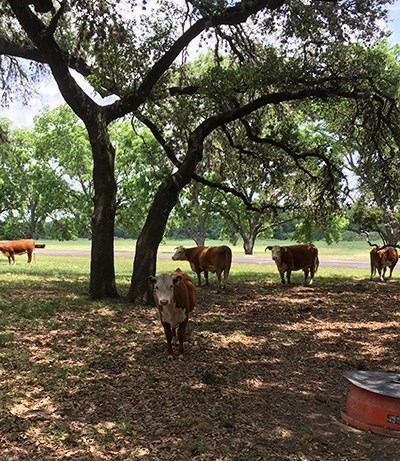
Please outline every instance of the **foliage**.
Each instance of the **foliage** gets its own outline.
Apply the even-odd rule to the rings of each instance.
[[[326,221],[317,223],[311,219],[312,220],[304,220],[296,225],[295,230],[291,236],[292,239],[300,243],[314,242],[323,239],[329,244],[342,240],[343,233],[349,222],[344,212],[340,212],[333,215]]]
[[[3,199],[3,218],[1,223],[2,233],[5,238],[14,238],[33,237],[42,232],[47,219],[58,220],[69,215],[69,187],[62,174],[41,158],[41,147],[38,137],[31,131],[18,129],[10,133],[11,143],[3,147],[3,167],[0,173],[3,180],[0,193]]]
[[[116,225],[130,235],[137,236],[142,228],[151,201],[159,184],[171,168],[169,163],[160,151],[160,146],[146,128],[140,125],[132,130],[131,123],[127,120],[122,120],[114,123],[110,126],[110,137],[116,150],[116,159],[115,174],[117,182],[117,202]]]
[[[86,130],[80,121],[67,105],[62,105],[53,109],[44,108],[39,116],[35,117],[33,129],[10,130],[12,144],[1,147],[4,152],[3,157],[5,161],[0,189],[3,211],[7,216],[2,225],[2,234],[6,236],[15,236],[40,235],[44,237],[66,240],[91,234],[90,221],[93,210],[93,196],[94,192],[92,173],[93,163],[91,150]],[[137,235],[143,223],[149,198],[154,192],[157,183],[165,173],[161,166],[163,159],[160,155],[158,146],[148,132],[142,128],[135,133],[127,120],[112,124],[110,134],[116,149],[116,167],[115,172],[118,186],[117,217],[116,223],[125,233]],[[46,209],[42,207],[38,210],[35,202],[46,204]],[[27,222],[39,220],[31,229]],[[35,193],[41,198],[29,197]]]
[[[339,106],[339,110],[327,115],[326,119],[331,127],[333,127],[341,138],[341,142],[347,149],[347,166],[357,182],[357,190],[354,216],[358,224],[364,229],[378,231],[384,243],[396,244],[400,238],[400,222],[399,217],[400,195],[397,185],[400,179],[400,133],[399,129],[400,119],[400,64],[398,47],[389,47],[385,42],[371,49],[358,48],[355,63],[359,68],[361,61],[367,65],[366,69],[373,84],[371,89],[360,99],[352,103]]]

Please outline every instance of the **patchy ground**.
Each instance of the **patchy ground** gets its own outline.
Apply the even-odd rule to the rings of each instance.
[[[190,339],[185,360],[168,362],[165,357],[165,341],[155,309],[150,307],[132,308],[123,303],[105,304],[93,303],[84,311],[71,309],[56,313],[47,320],[20,322],[15,326],[6,328],[0,337],[0,459],[10,461],[61,460],[104,461],[130,460],[297,461],[394,460],[399,458],[400,439],[383,437],[346,426],[338,415],[345,402],[348,386],[343,373],[355,369],[400,371],[400,286],[398,282],[385,283],[361,282],[337,286],[333,282],[324,286],[309,288],[276,284],[243,283],[229,286],[225,293],[217,293],[214,287],[200,290],[200,300],[190,322]],[[53,293],[41,293],[42,300]]]

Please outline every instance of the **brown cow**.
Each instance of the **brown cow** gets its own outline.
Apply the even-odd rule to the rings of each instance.
[[[272,250],[272,258],[275,262],[281,277],[282,284],[286,282],[283,274],[287,273],[287,283],[290,284],[291,271],[304,270],[304,286],[306,286],[309,273],[310,273],[310,279],[309,284],[313,284],[314,275],[317,270],[319,265],[318,250],[313,244],[307,244],[303,245],[279,246],[269,246],[264,249]]]
[[[15,255],[21,255],[27,253],[28,257],[28,263],[31,263],[32,259],[32,255],[36,247],[37,248],[45,248],[45,244],[35,244],[34,240],[30,239],[24,239],[21,240],[0,241],[0,250],[3,254],[3,255],[8,257],[9,262],[11,265],[11,259],[15,265]]]
[[[201,273],[203,271],[207,287],[209,285],[208,278],[208,272],[216,273],[218,279],[219,287],[226,288],[226,284],[231,266],[232,256],[232,250],[227,246],[223,245],[221,246],[199,246],[191,248],[185,248],[182,246],[177,247],[175,253],[172,257],[173,260],[185,260],[189,261],[191,269],[196,272],[198,280],[198,286],[201,286]],[[224,273],[223,282],[222,281],[222,272]]]
[[[179,358],[183,358],[184,350],[184,343],[186,340],[186,328],[189,318],[189,314],[193,309],[197,300],[197,292],[192,280],[188,275],[184,273],[178,268],[175,272],[169,273],[161,273],[158,277],[148,276],[149,283],[154,285],[154,299],[160,313],[160,317],[165,333],[167,341],[168,357],[170,361],[173,357],[173,353],[172,344],[175,344],[177,335],[179,342]]]
[[[372,281],[375,274],[377,270],[381,281],[385,281],[385,274],[388,266],[390,270],[389,278],[391,278],[393,270],[397,263],[399,258],[398,252],[396,248],[391,246],[387,246],[379,247],[378,245],[374,245],[370,252],[370,256],[371,272],[370,280]]]

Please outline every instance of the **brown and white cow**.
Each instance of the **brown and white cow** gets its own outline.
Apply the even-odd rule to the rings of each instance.
[[[182,246],[177,247],[172,259],[175,260],[187,260],[190,264],[191,269],[196,272],[198,280],[198,286],[201,286],[201,273],[203,271],[207,287],[209,285],[208,276],[208,272],[216,273],[218,280],[219,288],[226,288],[226,284],[229,274],[232,258],[232,250],[227,246],[223,245],[221,246],[199,246],[191,248],[185,248]],[[222,282],[222,272],[224,273]]]
[[[388,267],[390,271],[389,278],[391,278],[393,270],[397,263],[399,258],[398,252],[396,248],[392,246],[387,246],[379,247],[378,245],[374,245],[370,252],[370,256],[371,272],[370,278],[371,282],[377,271],[378,271],[380,281],[385,281],[385,276],[386,270]]]
[[[160,314],[160,319],[164,329],[167,342],[168,356],[169,361],[173,358],[173,350],[172,346],[176,341],[176,335],[179,341],[179,358],[183,358],[184,350],[184,343],[186,340],[186,329],[189,317],[189,313],[193,310],[197,300],[197,292],[192,279],[178,268],[175,272],[169,273],[162,273],[156,277],[148,276],[148,282],[154,286],[154,298]]]
[[[285,279],[284,275],[286,272],[287,278],[287,282],[289,285],[292,271],[303,270],[304,272],[304,286],[306,286],[309,273],[310,275],[309,285],[313,284],[314,275],[317,271],[319,265],[318,250],[313,244],[306,244],[304,245],[276,246],[269,246],[264,249],[272,250],[272,258],[275,262],[281,277],[282,283],[285,283]]]
[[[35,244],[34,240],[30,239],[21,239],[23,240],[18,240],[0,241],[0,250],[3,254],[3,255],[8,257],[10,265],[12,260],[15,265],[15,255],[28,254],[28,263],[31,263],[32,259],[32,255],[36,247],[37,248],[45,248],[45,244]]]

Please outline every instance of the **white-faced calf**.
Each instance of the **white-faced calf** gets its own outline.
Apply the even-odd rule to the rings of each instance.
[[[173,359],[173,351],[172,344],[178,337],[179,345],[179,358],[182,358],[184,353],[184,343],[186,340],[186,329],[189,317],[189,313],[193,310],[197,300],[197,292],[192,280],[188,275],[184,273],[178,268],[174,273],[162,273],[156,277],[150,276],[148,278],[149,283],[153,285],[154,299],[160,314],[160,319],[164,329],[167,342],[168,359]]]

